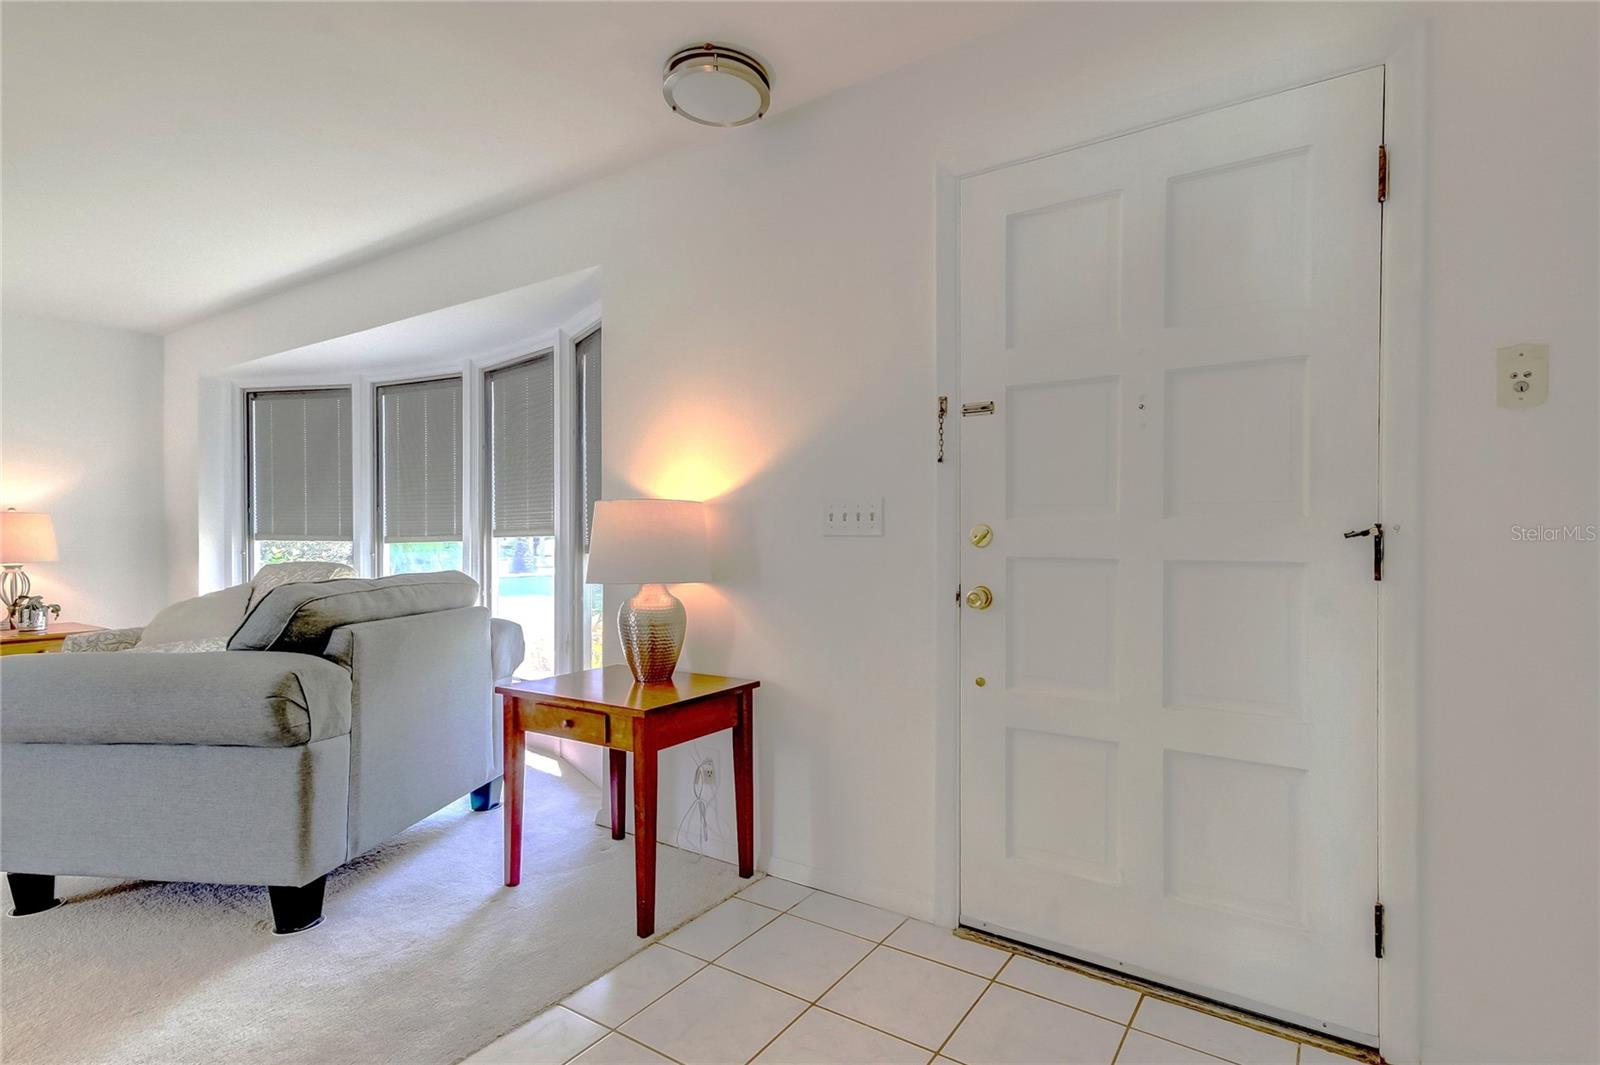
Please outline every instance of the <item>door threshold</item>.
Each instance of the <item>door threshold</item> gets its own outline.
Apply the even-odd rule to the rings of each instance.
[[[1222,1003],[1157,982],[1136,977],[1070,956],[1049,951],[1028,943],[961,924],[954,931],[954,935],[973,942],[998,948],[1130,989],[1150,997],[1180,1005],[1272,1035],[1309,1045],[1369,1065],[1386,1065],[1379,1051],[1367,1045],[1341,1039],[1298,1025]]]

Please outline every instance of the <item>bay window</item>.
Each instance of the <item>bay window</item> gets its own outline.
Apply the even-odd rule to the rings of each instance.
[[[238,561],[234,580],[246,580],[265,564],[300,560],[343,561],[363,577],[457,569],[477,578],[491,612],[522,625],[527,652],[518,674],[531,677],[602,664],[602,588],[584,583],[593,502],[600,490],[600,330],[593,313],[571,331],[557,330],[492,356],[436,361],[405,380],[363,378],[375,361],[318,367],[318,387],[276,387],[276,375],[237,383],[244,413],[243,497],[244,527],[229,541]]]

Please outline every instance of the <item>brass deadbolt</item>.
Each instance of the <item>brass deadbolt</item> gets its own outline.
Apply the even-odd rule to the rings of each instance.
[[[987,524],[980,523],[974,526],[969,533],[969,541],[975,548],[984,548],[992,542],[993,536],[993,529]]]
[[[979,585],[967,593],[966,604],[973,609],[982,610],[988,609],[993,604],[993,594],[987,586]]]

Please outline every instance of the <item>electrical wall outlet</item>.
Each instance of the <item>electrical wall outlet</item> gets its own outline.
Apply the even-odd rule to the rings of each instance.
[[[824,534],[828,536],[882,536],[882,501],[881,497],[875,500],[845,500],[826,503]]]
[[[1547,399],[1549,386],[1548,345],[1538,344],[1521,344],[1497,349],[1497,399],[1499,406],[1507,408],[1523,408],[1541,405]]]

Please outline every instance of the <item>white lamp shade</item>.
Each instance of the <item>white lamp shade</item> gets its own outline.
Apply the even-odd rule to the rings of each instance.
[[[595,503],[586,581],[593,584],[658,583],[690,583],[707,581],[710,577],[707,538],[703,503],[689,501],[650,499],[642,500],[600,500]]]
[[[56,561],[58,556],[56,539],[50,515],[46,513],[6,510],[0,512],[0,563],[15,564]]]

